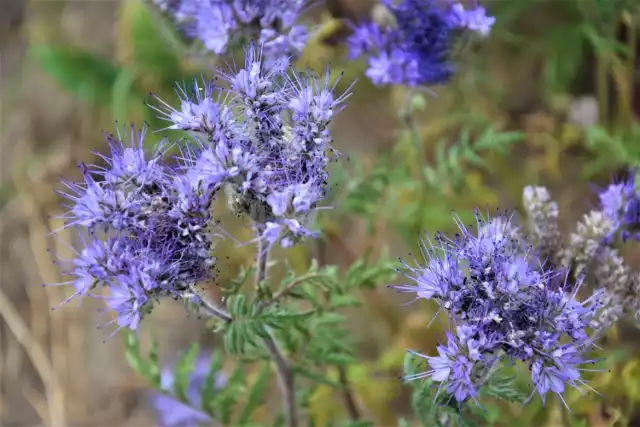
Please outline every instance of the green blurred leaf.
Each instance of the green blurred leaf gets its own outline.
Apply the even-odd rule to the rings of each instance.
[[[147,377],[151,385],[159,390],[161,383],[161,372],[159,364],[159,347],[158,340],[154,337],[152,337],[150,346],[149,357],[149,361],[147,371]]]
[[[135,78],[136,78],[135,73],[131,70],[126,68],[122,68],[119,73],[113,86],[112,91],[111,103],[112,107],[113,115],[116,121],[127,121],[128,108],[130,103],[135,96],[133,94]]]
[[[255,410],[264,403],[264,395],[267,389],[270,371],[269,363],[262,363],[258,376],[256,380],[248,394],[247,401],[242,409],[237,422],[238,425],[245,425],[249,422],[252,415]]]
[[[108,107],[111,101],[113,88],[121,71],[120,67],[108,60],[90,52],[68,46],[36,45],[30,48],[30,56],[36,62],[63,87],[78,99],[91,103],[99,107]]]
[[[193,343],[187,352],[184,353],[179,360],[174,369],[174,377],[173,392],[177,398],[184,402],[188,402],[188,398],[186,393],[190,382],[190,376],[194,369],[199,350],[199,346],[198,343]]]
[[[133,332],[128,331],[124,333],[125,341],[125,356],[127,361],[134,370],[139,373],[143,373],[145,369],[145,362],[140,353],[139,342],[137,338]]]
[[[342,385],[326,375],[315,372],[305,367],[299,366],[295,366],[294,370],[296,374],[308,379],[319,384],[327,385],[331,387],[338,388]]]
[[[201,395],[202,407],[208,414],[213,415],[215,414],[215,399],[216,395],[215,393],[216,379],[217,375],[220,375],[224,360],[224,353],[219,349],[214,349],[212,355],[210,366],[201,391]]]
[[[526,395],[519,390],[516,385],[516,376],[503,376],[493,375],[484,387],[482,391],[484,395],[515,403],[521,403],[526,399]]]
[[[124,332],[125,344],[125,357],[130,366],[138,373],[147,379],[152,387],[159,389],[160,387],[160,370],[158,358],[158,345],[157,340],[152,339],[149,354],[149,358],[147,361],[141,354],[139,340],[133,331],[127,330]]]
[[[220,420],[224,425],[228,425],[232,424],[231,420],[240,397],[246,392],[246,388],[245,384],[247,374],[245,365],[240,363],[233,372],[228,379],[227,386],[216,395],[216,407],[220,415]]]
[[[131,39],[133,50],[133,60],[143,73],[149,73],[161,79],[164,84],[170,86],[181,78],[181,74],[179,58],[160,31],[160,22],[154,18],[153,14],[141,0],[129,0],[127,3],[128,11],[131,21]]]

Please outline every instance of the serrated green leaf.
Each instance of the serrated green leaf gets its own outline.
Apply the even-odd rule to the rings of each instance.
[[[357,297],[353,295],[346,294],[344,295],[336,295],[332,296],[330,301],[329,308],[336,309],[346,307],[357,307],[361,305],[360,301]]]
[[[225,296],[236,295],[240,290],[246,283],[249,277],[251,277],[255,272],[255,267],[248,268],[243,268],[233,281],[231,281],[229,285],[223,288],[223,293]]]
[[[147,378],[152,386],[159,389],[161,384],[161,373],[159,361],[159,345],[158,341],[154,336],[151,339],[149,354],[149,361],[147,371]]]
[[[93,53],[68,46],[35,45],[30,48],[29,55],[37,63],[64,88],[77,98],[83,101],[89,102],[99,107],[109,107],[112,95],[112,90],[121,71],[120,67],[109,60]]]
[[[257,378],[248,394],[247,401],[242,409],[237,422],[238,425],[245,425],[249,422],[252,415],[255,410],[264,403],[264,395],[267,389],[270,371],[269,363],[263,363]]]
[[[152,339],[149,354],[149,358],[147,361],[141,354],[139,340],[133,331],[126,330],[125,335],[125,357],[130,366],[138,373],[144,377],[149,382],[152,387],[156,388],[160,388],[160,371],[158,357],[158,347],[157,340]]]
[[[357,358],[347,354],[341,354],[333,353],[335,354],[318,355],[317,361],[324,363],[322,364],[337,366],[348,366],[346,365],[354,364],[358,362]]]
[[[320,318],[315,321],[319,324],[328,325],[341,324],[345,322],[345,316],[338,313],[332,312],[325,312]]]
[[[474,421],[463,416],[459,415],[456,419],[460,427],[478,427],[478,424]]]
[[[463,151],[463,156],[465,160],[474,166],[481,168],[486,168],[487,166],[485,161],[479,156],[478,157],[477,153],[471,148],[468,149]]]
[[[201,400],[204,411],[211,415],[215,415],[215,392],[216,378],[221,371],[224,361],[224,353],[219,349],[214,349],[212,353],[211,361],[207,375],[205,378],[201,391]]]
[[[145,366],[145,362],[140,353],[139,342],[134,332],[128,330],[124,332],[125,342],[125,356],[127,361],[132,368],[138,373],[144,375],[146,369]]]
[[[244,294],[238,294],[230,296],[227,300],[227,306],[229,313],[232,317],[242,317],[248,313],[247,302],[247,296]]]
[[[244,366],[239,366],[233,373],[229,379],[229,383],[222,393],[219,394],[218,402],[218,406],[220,413],[222,423],[225,425],[231,424],[231,419],[233,415],[240,395],[245,392],[244,382],[246,377]]]
[[[199,346],[198,343],[193,343],[187,352],[184,353],[176,364],[174,370],[174,377],[173,392],[178,399],[184,402],[188,402],[188,398],[186,392],[190,382],[190,376],[194,369],[199,350]]]
[[[232,424],[232,417],[235,412],[236,407],[240,397],[246,392],[246,388],[245,384],[246,378],[246,368],[244,364],[240,363],[228,378],[226,387],[218,392],[215,396],[215,406],[217,410],[218,417],[223,425],[228,425]]]
[[[277,312],[266,313],[254,316],[252,320],[260,321],[264,322],[267,326],[274,327],[282,326],[283,322],[286,322],[292,320],[301,320],[306,319],[313,315],[313,312],[289,313],[282,311],[275,311]]]
[[[521,403],[526,399],[526,395],[518,390],[516,383],[516,376],[496,376],[491,377],[481,392],[487,396],[496,398],[508,401],[508,402]]]

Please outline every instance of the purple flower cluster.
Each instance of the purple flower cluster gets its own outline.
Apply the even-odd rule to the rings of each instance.
[[[305,227],[305,221],[323,199],[327,180],[327,165],[332,155],[329,125],[348,93],[335,98],[328,74],[321,79],[293,72],[287,73],[289,63],[281,61],[266,66],[261,48],[248,49],[244,68],[219,75],[229,84],[225,90],[208,82],[199,87],[196,80],[193,91],[181,90],[181,109],[177,110],[164,103],[154,108],[171,123],[170,128],[196,132],[196,143],[183,148],[175,165],[170,166],[163,161],[169,145],[165,141],[152,150],[144,149],[145,129],[138,133],[132,128],[129,138],[109,136],[110,156],[102,156],[104,166],[80,166],[85,181],[81,184],[65,183],[67,190],[61,194],[69,201],[65,227],[78,229],[83,245],[67,264],[76,291],[71,298],[92,294],[97,287],[108,287],[107,306],[118,315],[111,323],[134,330],[159,297],[171,297],[199,303],[192,290],[195,284],[213,279],[215,259],[212,249],[217,223],[212,216],[212,201],[221,189],[227,190],[236,213],[250,215],[258,231],[257,240],[266,241],[267,247],[279,242],[285,248],[305,237],[316,235]]]
[[[195,368],[190,376],[186,392],[187,402],[182,402],[171,395],[175,379],[171,369],[164,369],[161,374],[161,388],[165,393],[153,392],[151,399],[151,404],[155,409],[158,416],[158,425],[165,427],[187,427],[201,425],[212,425],[212,419],[202,408],[202,400],[201,395],[211,366],[211,357],[200,356],[196,361]],[[219,389],[224,387],[226,383],[226,377],[220,373],[214,375],[214,388]]]
[[[615,231],[608,238],[610,239],[619,233],[624,243],[631,238],[640,241],[640,193],[636,186],[636,173],[634,172],[630,177],[625,180],[611,184],[599,194],[603,214],[613,223]]]
[[[299,56],[308,38],[306,26],[295,24],[303,10],[305,0],[177,0],[173,1],[155,0],[156,4],[182,25],[187,35],[202,42],[206,49],[216,54],[224,54],[234,46],[242,46],[249,40],[254,39],[264,48],[265,56],[271,60],[284,56]]]
[[[439,5],[435,0],[403,0],[398,4],[394,4],[392,0],[383,0],[383,4],[387,7],[393,17],[394,23],[391,27],[385,27],[375,22],[366,22],[355,26],[353,35],[348,39],[349,50],[351,58],[368,55],[368,69],[366,74],[375,85],[389,84],[415,86],[444,84],[449,80],[456,70],[450,59],[451,49],[458,36],[466,29],[487,35],[496,18],[487,17],[482,6],[467,12],[462,5],[445,2]]]
[[[135,330],[143,316],[150,311],[155,300],[164,296],[183,298],[191,286],[212,277],[215,259],[211,253],[214,235],[211,231],[211,201],[219,184],[214,177],[198,179],[164,164],[163,157],[168,147],[164,142],[152,151],[144,150],[145,127],[137,133],[132,126],[129,138],[107,135],[111,156],[103,156],[105,166],[79,165],[85,180],[82,184],[66,183],[67,191],[61,194],[70,202],[65,216],[67,228],[76,228],[83,244],[76,251],[76,257],[66,263],[75,292],[67,301],[78,296],[88,295],[99,286],[108,288],[107,306],[118,315],[111,323],[117,322],[119,328],[126,327]]]
[[[457,219],[460,232],[452,239],[438,235],[435,241],[421,244],[427,265],[410,266],[406,264],[406,275],[416,283],[394,287],[403,292],[415,293],[417,298],[435,300],[455,327],[455,333],[447,333],[447,343],[438,347],[438,356],[433,357],[415,353],[428,361],[431,370],[406,377],[407,379],[428,378],[441,383],[458,402],[477,398],[480,389],[504,362],[523,362],[528,365],[534,390],[544,399],[549,391],[562,395],[567,384],[577,388],[584,383],[580,378],[580,365],[590,362],[586,355],[593,344],[587,333],[587,328],[593,327],[600,304],[598,292],[582,303],[576,299],[579,283],[571,287],[567,280],[555,280],[559,273],[545,269],[536,254],[527,246],[510,217],[498,216],[486,221],[477,213],[477,229],[475,233]]]
[[[271,246],[279,240],[283,247],[293,246],[298,239],[316,235],[305,227],[305,222],[325,196],[328,175],[327,164],[338,154],[331,146],[330,123],[349,95],[349,90],[339,97],[334,94],[335,84],[331,86],[329,72],[322,79],[292,71],[285,60],[272,63],[265,62],[263,51],[252,46],[247,52],[244,67],[229,73],[219,73],[219,77],[228,84],[226,88],[217,88],[209,81],[198,88],[197,80],[191,90],[180,89],[181,107],[176,109],[163,102],[156,108],[164,119],[171,123],[170,128],[194,132],[198,141],[198,147],[186,152],[183,159],[193,176],[213,177],[224,182],[233,210],[240,215],[247,215],[252,219],[263,239]]]

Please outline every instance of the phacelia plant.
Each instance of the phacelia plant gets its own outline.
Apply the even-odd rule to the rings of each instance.
[[[145,149],[146,128],[126,135],[108,136],[110,155],[103,155],[104,165],[79,165],[85,180],[82,184],[68,183],[62,194],[68,201],[66,228],[76,230],[83,245],[76,250],[77,257],[64,264],[76,290],[71,298],[89,296],[105,300],[108,310],[115,313],[116,331],[125,328],[135,330],[162,297],[185,301],[199,313],[211,315],[228,324],[238,314],[201,296],[196,285],[213,281],[216,271],[215,241],[226,234],[220,227],[213,208],[213,200],[225,191],[234,213],[250,217],[257,233],[254,241],[259,242],[258,284],[266,278],[268,250],[278,242],[285,248],[317,233],[307,229],[307,217],[318,209],[326,193],[327,163],[338,154],[332,147],[329,125],[349,94],[336,95],[328,73],[321,78],[292,71],[286,58],[266,62],[263,47],[252,46],[247,49],[244,67],[217,72],[223,86],[217,87],[213,81],[195,82],[193,88],[180,88],[181,105],[178,110],[161,101],[155,108],[172,128],[193,132],[193,141],[180,144],[180,153],[171,164],[165,157],[172,146],[167,140],[151,150]],[[267,350],[277,361],[281,378],[287,378],[288,402],[294,401],[291,369],[268,329],[259,329]],[[295,406],[290,402],[287,414],[290,426],[296,423]],[[260,313],[275,309],[257,300]]]
[[[442,385],[459,404],[469,399],[477,400],[481,388],[503,365],[521,361],[527,365],[535,391],[543,398],[549,391],[561,395],[567,386],[578,387],[585,384],[580,377],[581,366],[593,361],[588,355],[594,344],[587,329],[597,327],[597,315],[601,305],[600,291],[583,301],[579,301],[580,281],[571,281],[563,271],[547,267],[516,225],[512,217],[500,215],[486,220],[478,214],[475,231],[457,220],[459,232],[453,239],[437,234],[433,242],[423,244],[424,263],[417,266],[404,265],[414,284],[394,287],[398,290],[415,294],[416,298],[436,300],[441,311],[446,313],[454,332],[447,334],[447,343],[438,347],[438,356],[417,355],[427,359],[430,370],[410,375],[406,379],[428,378]]]
[[[169,129],[184,132],[184,141],[163,141],[149,148],[147,126],[122,130],[107,137],[110,153],[99,154],[99,165],[80,164],[82,183],[65,182],[61,194],[66,200],[65,229],[77,236],[73,259],[60,261],[75,291],[63,304],[85,296],[104,301],[116,333],[125,329],[128,361],[158,390],[150,397],[161,425],[251,425],[253,411],[266,400],[270,370],[274,365],[279,382],[282,410],[272,417],[273,425],[304,426],[313,393],[295,381],[301,376],[313,384],[332,385],[342,391],[353,427],[367,425],[349,386],[348,366],[358,362],[341,308],[360,305],[352,293],[391,281],[398,272],[412,281],[392,288],[436,303],[451,325],[436,355],[409,352],[429,365],[427,370],[406,373],[405,379],[438,386],[435,398],[420,391],[414,394],[414,406],[430,399],[465,421],[472,403],[479,405],[487,389],[492,397],[527,402],[512,383],[496,378],[505,365],[525,366],[531,387],[529,399],[538,394],[544,402],[549,392],[561,397],[568,388],[587,389],[583,365],[596,362],[592,354],[597,338],[620,317],[640,314],[640,275],[632,272],[614,245],[639,236],[640,200],[635,178],[611,185],[600,193],[601,206],[585,216],[565,242],[558,228],[559,208],[544,187],[527,187],[522,195],[527,221],[518,226],[513,215],[476,216],[476,224],[467,227],[457,216],[458,234],[452,237],[438,234],[422,243],[423,259],[393,269],[385,258],[376,266],[358,258],[342,277],[335,266],[320,266],[315,259],[302,275],[288,265],[280,287],[268,286],[269,255],[276,244],[285,249],[319,236],[311,223],[327,197],[330,163],[341,155],[333,145],[331,125],[351,94],[351,86],[340,94],[337,79],[328,71],[322,76],[299,72],[291,65],[303,49],[309,30],[298,22],[308,4],[302,0],[154,0],[155,4],[186,33],[215,55],[235,53],[238,46],[244,47],[244,65],[217,69],[211,79],[199,79],[178,88],[179,106],[155,96],[151,106]],[[466,10],[460,3],[431,0],[382,0],[388,23],[369,19],[354,26],[348,42],[350,58],[368,57],[367,77],[376,85],[428,86],[447,83],[456,72],[454,46],[467,31],[486,36],[495,22],[480,5]],[[141,355],[136,335],[142,322],[163,298],[183,301],[195,315],[206,316],[224,341],[206,356],[195,345],[169,370],[160,368],[155,340],[147,360]],[[202,289],[216,284],[223,255],[216,244],[230,235],[221,222],[219,196],[226,199],[229,211],[245,218],[254,233],[247,243],[257,245],[255,267],[242,269],[237,279],[220,287],[216,299]],[[450,419],[438,417],[429,420],[420,413],[416,416],[426,425],[450,426]],[[242,288],[250,276],[255,277],[254,293]],[[232,374],[223,362],[225,355],[234,356]]]
[[[364,55],[368,57],[368,68],[366,75],[375,85],[390,85],[423,86],[444,84],[449,81],[455,72],[455,65],[451,54],[455,43],[463,32],[468,30],[487,35],[495,19],[486,15],[482,6],[472,10],[465,10],[461,4],[431,0],[403,0],[398,3],[391,0],[383,0],[383,4],[390,13],[390,25],[381,24],[374,21],[368,21],[354,26],[354,31],[348,42],[351,59]]]

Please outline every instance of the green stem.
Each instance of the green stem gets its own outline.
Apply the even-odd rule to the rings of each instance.
[[[282,353],[270,331],[267,330],[263,341],[271,359],[275,363],[280,388],[283,395],[284,403],[285,425],[288,427],[299,427],[298,421],[293,369],[290,363]],[[202,301],[202,307],[207,314],[222,320],[227,323],[232,322],[233,318],[224,308],[217,305],[213,300],[209,299],[198,293],[195,287],[191,287],[192,291],[196,292]],[[268,251],[261,242],[258,251],[258,268],[256,278],[256,282],[259,284],[266,279],[268,255]]]
[[[298,420],[294,379],[294,373],[291,364],[282,353],[270,331],[267,331],[267,337],[263,339],[270,356],[276,366],[279,384],[284,401],[283,406],[285,417],[285,423],[287,427],[298,427]],[[258,258],[257,262],[258,266],[256,277],[256,283],[258,286],[266,279],[268,256],[268,248],[264,246],[262,240],[258,249]]]

